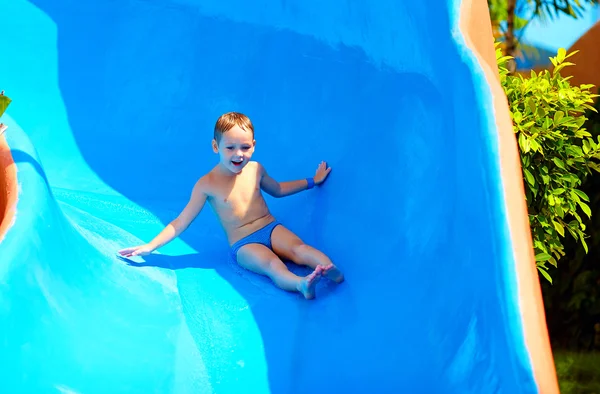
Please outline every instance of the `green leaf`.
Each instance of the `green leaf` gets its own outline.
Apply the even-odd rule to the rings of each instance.
[[[529,130],[534,124],[535,126],[535,121],[530,121],[522,125],[522,129],[527,130]]]
[[[532,186],[536,185],[535,184],[535,179],[533,175],[531,173],[527,168],[524,168],[523,170],[526,177],[527,182]]]
[[[556,205],[555,208],[556,213],[558,214],[560,218],[564,218],[565,213],[561,205]]]
[[[574,63],[570,62],[563,62],[563,63],[556,66],[553,71],[555,75],[556,74],[559,73],[563,68],[574,65]],[[566,80],[570,79],[569,77],[565,77],[564,80]]]
[[[571,190],[576,194],[582,199],[589,202],[590,201],[588,196],[583,191],[576,189]]]
[[[550,275],[545,271],[545,269],[539,266],[537,267],[540,272],[546,279],[547,280],[552,284],[552,279]]]
[[[1,92],[0,95],[0,116],[2,116],[11,102],[12,100],[8,97],[3,94],[3,92]]]
[[[588,218],[591,217],[591,210],[588,205],[581,201],[578,201],[578,203],[581,208],[588,217]]]
[[[564,237],[564,227],[559,223],[553,220],[552,221],[554,227],[559,234]]]
[[[523,116],[520,111],[516,111],[514,112],[513,112],[512,116],[515,123],[518,124],[520,123],[523,117]]]
[[[560,111],[556,111],[554,115],[553,121],[555,125],[559,125],[561,120],[562,118],[563,120],[564,112]]]
[[[563,161],[559,158],[558,157],[554,157],[552,160],[556,165],[557,166],[562,169],[565,169],[565,165]]]
[[[528,153],[530,150],[530,146],[529,139],[525,135],[524,133],[520,133],[518,138],[518,142],[521,149],[524,153]]]
[[[557,61],[558,63],[562,63],[565,59],[566,54],[566,50],[563,48],[559,48],[557,54]]]
[[[584,246],[584,249],[587,255],[588,251],[589,252],[587,243],[585,241],[584,237],[582,236],[581,235],[580,240],[581,241],[583,248]]]
[[[566,226],[567,230],[568,230],[575,240],[578,240],[579,238],[576,231],[570,226]]]
[[[565,59],[566,59],[578,53],[579,51],[580,50],[575,50],[573,51],[566,56]],[[576,0],[577,4],[579,4],[581,0]]]
[[[587,155],[591,149],[590,143],[587,140],[583,140],[583,148],[584,154],[586,154]]]
[[[547,261],[553,257],[547,253],[543,252],[545,253],[540,253],[535,256],[536,263],[537,262]]]
[[[530,96],[527,100],[527,104],[531,112],[535,114],[536,110],[536,107],[535,102]]]
[[[546,112],[543,107],[539,106],[538,108],[537,106],[537,116],[541,118],[545,117],[546,116]]]

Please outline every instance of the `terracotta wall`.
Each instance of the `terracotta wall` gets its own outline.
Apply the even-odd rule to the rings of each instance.
[[[587,84],[594,84],[597,88],[600,87],[600,21],[593,26],[578,40],[574,44],[567,52],[572,52],[578,49],[580,52],[572,56],[569,60],[576,65],[565,69],[565,74],[573,76],[570,83],[574,85]]]
[[[16,205],[17,195],[16,165],[15,165],[9,148],[3,135],[0,138],[0,223],[0,243],[5,235],[14,218],[14,214]]]

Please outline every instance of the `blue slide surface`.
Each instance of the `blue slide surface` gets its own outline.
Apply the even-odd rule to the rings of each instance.
[[[458,34],[458,0],[439,3],[407,1],[293,0],[12,0],[0,2],[2,37],[0,48],[0,87],[14,100],[2,121],[9,125],[5,135],[17,167],[19,193],[14,222],[0,246],[0,392],[13,394],[207,393],[535,393],[537,389],[522,333],[510,241],[508,237],[489,91],[478,65]],[[255,156],[278,181],[310,177],[322,159],[333,168],[327,182],[321,187],[282,199],[266,198],[274,215],[307,242],[326,252],[346,274],[342,285],[320,281],[315,301],[281,291],[270,282],[229,262],[225,235],[208,207],[184,234],[136,266],[116,257],[118,249],[149,241],[183,209],[195,181],[217,162],[210,145],[215,119],[227,111],[242,111],[254,121],[257,145]]]

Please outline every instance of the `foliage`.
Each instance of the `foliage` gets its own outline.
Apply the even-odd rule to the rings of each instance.
[[[544,304],[546,311],[548,329],[554,346],[562,349],[583,350],[600,349],[600,266],[598,262],[600,258],[600,215],[594,215],[590,218],[583,218],[588,236],[589,253],[586,252],[581,244],[572,238],[568,238],[564,240],[565,251],[566,255],[560,269],[554,269],[552,275],[556,285],[550,285],[546,282],[542,283],[543,289]],[[591,197],[589,205],[593,213],[600,209],[600,177],[595,174],[586,178],[581,187],[582,191]],[[587,115],[588,119],[585,125],[595,138],[600,134],[600,112],[588,111]],[[596,108],[600,111],[600,100],[596,100]]]
[[[583,353],[558,352],[554,355],[556,368],[560,389],[561,394],[596,394],[600,393],[600,353],[589,352]]]
[[[518,56],[522,53],[536,54],[537,50],[533,47],[520,42],[519,36],[531,21],[538,20],[543,21],[561,16],[568,16],[576,19],[582,16],[585,11],[590,9],[594,5],[599,4],[600,0],[488,0],[488,6],[495,40],[500,43],[500,46],[505,54],[511,56]]]
[[[509,18],[508,0],[488,0],[488,4],[492,27],[492,31],[494,38],[497,42],[498,46],[502,48],[505,54],[506,44],[505,38],[507,34],[507,27],[506,22]],[[531,20],[520,16],[521,12],[517,12],[517,14],[513,15],[514,21],[513,29],[517,32],[525,28],[530,21]],[[516,49],[531,49],[517,40],[516,45]]]
[[[585,251],[572,240],[565,242],[565,248],[568,256],[576,256],[562,264],[560,269],[556,270],[553,276],[555,284],[543,283],[544,304],[546,311],[548,329],[554,346],[561,349],[584,350],[600,349],[600,267],[587,261]],[[590,225],[591,235],[590,260],[598,260],[598,231],[596,226]],[[594,215],[594,222],[598,222],[598,215]],[[589,177],[595,180],[600,177]]]
[[[557,17],[561,15],[565,15],[577,18],[582,16],[588,5],[592,5],[599,4],[600,0],[531,0],[524,0],[532,10],[534,16],[543,19]]]
[[[2,116],[6,110],[8,106],[11,102],[11,99],[8,97],[4,95],[4,91],[3,91],[1,92],[0,93],[0,116]]]
[[[596,142],[584,127],[586,110],[594,111],[593,98],[598,96],[590,92],[591,85],[571,86],[568,81],[570,77],[561,76],[560,71],[573,63],[564,61],[577,52],[567,55],[565,49],[560,49],[556,57],[550,58],[554,66],[552,72],[546,70],[537,74],[532,70],[530,78],[510,75],[506,67],[509,56],[503,56],[500,48],[496,44],[496,53],[502,86],[507,96],[513,121],[513,127],[520,151],[529,217],[538,269],[548,281],[552,282],[547,263],[557,267],[557,261],[565,255],[562,240],[568,234],[581,243],[587,252],[585,225],[581,215],[591,217],[589,198],[579,187],[592,170],[600,172],[600,137]]]

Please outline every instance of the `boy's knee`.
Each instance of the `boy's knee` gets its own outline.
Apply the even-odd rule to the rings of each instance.
[[[303,243],[299,243],[294,245],[291,249],[292,254],[294,259],[298,259],[302,258],[310,247],[307,245]]]
[[[273,272],[271,271],[276,271],[280,268],[281,262],[281,260],[277,258],[272,258],[266,261],[266,267],[268,271]]]

